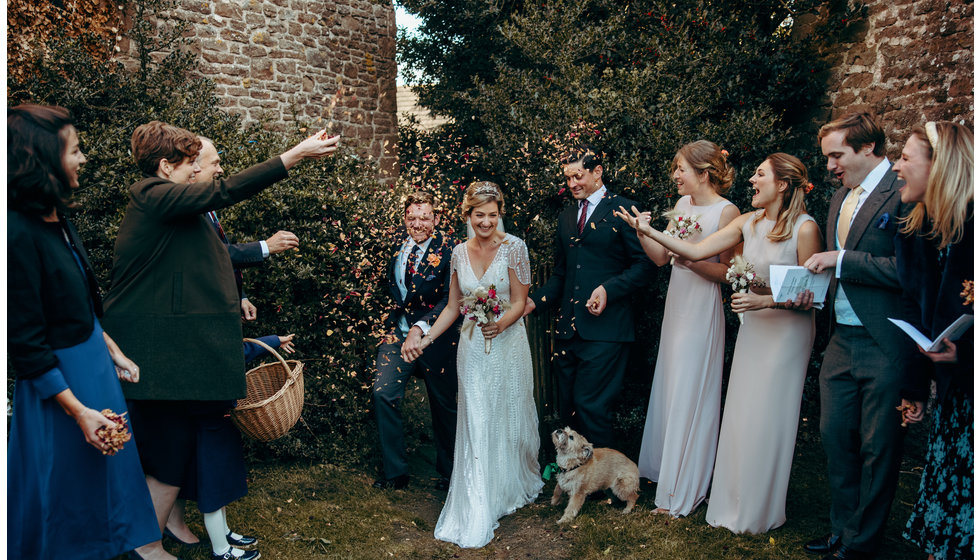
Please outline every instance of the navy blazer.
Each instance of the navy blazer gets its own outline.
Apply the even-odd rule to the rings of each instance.
[[[415,322],[424,321],[431,326],[448,303],[452,271],[451,261],[455,241],[437,230],[425,252],[421,257],[418,268],[408,289],[406,296],[402,298],[395,276],[398,255],[407,237],[407,233],[402,227],[392,240],[391,255],[388,262],[386,275],[389,293],[394,305],[389,308],[385,323],[386,332],[396,332],[401,318],[405,317],[410,328]],[[455,329],[448,329],[447,334],[455,333]]]
[[[946,251],[940,252],[934,240],[923,235],[895,236],[895,246],[899,275],[902,284],[904,303],[914,312],[910,322],[931,340],[963,314],[973,314],[973,307],[964,305],[961,295],[963,280],[974,280],[973,204],[968,209],[969,220],[965,223],[962,241],[950,245]],[[924,356],[919,355],[914,366],[909,368],[907,380],[903,388],[903,398],[923,402],[928,399],[930,374],[937,381],[937,399],[941,403],[950,388],[956,386],[972,399],[974,386],[973,373],[974,331],[972,327],[956,341],[958,362],[954,364],[934,364]],[[906,344],[914,345],[911,339],[905,338]],[[932,225],[927,223],[925,227],[927,231]]]
[[[7,215],[8,257],[7,285],[7,334],[9,358],[17,376],[23,378],[37,377],[58,366],[58,359],[52,351],[81,344],[91,336],[94,326],[94,316],[102,316],[102,303],[98,285],[77,232],[70,222],[62,216],[59,222],[46,222],[39,217],[8,210]],[[79,257],[81,269],[65,239],[66,235]]]
[[[655,266],[642,249],[635,230],[612,213],[621,206],[628,208],[637,204],[633,201],[608,191],[593,212],[581,235],[578,233],[577,222],[579,212],[577,204],[568,207],[560,214],[556,236],[554,272],[544,285],[530,295],[536,306],[558,307],[558,339],[571,339],[576,332],[585,340],[621,342],[631,342],[635,339],[633,314],[630,303],[630,294],[649,282],[655,270]],[[586,308],[586,304],[593,291],[602,284],[607,292],[607,305],[601,316],[595,317]]]

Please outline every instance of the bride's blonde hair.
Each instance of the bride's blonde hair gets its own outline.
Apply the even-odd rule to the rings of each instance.
[[[503,214],[504,208],[503,196],[500,187],[495,183],[487,181],[477,181],[470,184],[465,192],[462,204],[462,215],[464,219],[467,219],[474,208],[490,202],[497,202],[499,214]]]

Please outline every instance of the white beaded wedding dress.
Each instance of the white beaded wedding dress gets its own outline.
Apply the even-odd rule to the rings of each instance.
[[[457,364],[459,382],[457,424],[453,469],[447,499],[435,528],[435,538],[467,548],[481,548],[491,541],[500,518],[533,501],[543,487],[537,458],[540,444],[537,415],[533,399],[533,381],[531,357],[523,319],[513,324],[493,339],[490,352],[486,353],[482,332],[478,326],[460,336]],[[509,270],[514,270],[521,284],[530,284],[530,267],[526,246],[520,238],[507,234],[485,274],[480,279],[472,268],[465,242],[455,247],[452,258],[452,267],[464,295],[470,294],[479,286],[495,286],[499,299],[510,300]]]

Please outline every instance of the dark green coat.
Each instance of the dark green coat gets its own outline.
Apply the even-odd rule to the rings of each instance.
[[[240,304],[229,252],[203,213],[239,203],[288,175],[279,156],[225,179],[191,184],[178,184],[156,177],[141,180],[130,187],[130,198],[115,245],[110,291],[105,299],[104,329],[140,368],[140,382],[124,386],[126,398],[150,400],[227,400],[245,397],[244,368]]]

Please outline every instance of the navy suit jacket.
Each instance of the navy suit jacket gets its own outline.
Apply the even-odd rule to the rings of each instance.
[[[534,292],[531,297],[536,306],[559,307],[558,339],[571,339],[577,331],[583,340],[621,342],[631,342],[635,339],[633,317],[630,301],[630,294],[650,281],[656,267],[642,249],[634,229],[613,214],[614,209],[636,205],[634,201],[608,191],[594,210],[581,235],[578,233],[577,222],[579,212],[577,204],[568,207],[560,214],[555,243],[554,272],[545,284]],[[586,304],[594,289],[602,284],[607,294],[607,307],[597,318],[586,309]]]
[[[431,326],[449,302],[449,291],[452,275],[452,252],[455,245],[454,241],[437,230],[420,260],[418,268],[408,289],[406,296],[402,298],[395,275],[397,266],[398,254],[407,237],[405,230],[401,228],[392,241],[391,256],[388,262],[387,271],[388,291],[391,296],[393,304],[390,308],[385,324],[386,332],[396,332],[401,318],[405,317],[410,328],[415,322],[424,321]],[[449,328],[447,335],[458,334],[456,328]],[[444,339],[451,340],[454,336],[443,336],[438,339],[437,343]]]

